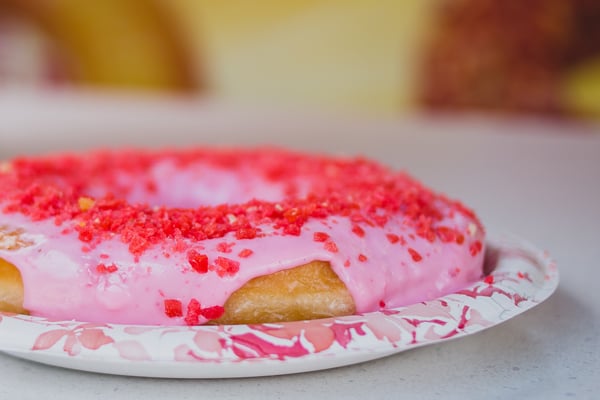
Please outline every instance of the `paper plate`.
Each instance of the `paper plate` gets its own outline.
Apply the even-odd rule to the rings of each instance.
[[[384,311],[344,317],[286,323],[246,325],[182,327],[133,326],[112,324],[95,324],[73,321],[50,321],[43,318],[20,315],[0,314],[0,350],[14,356],[56,366],[95,372],[133,376],[183,378],[222,378],[276,375],[318,370],[353,364],[387,356],[410,349],[472,334],[494,326],[531,308],[548,298],[558,286],[558,270],[548,254],[519,239],[489,240],[486,256],[486,267],[490,275],[459,292],[429,301]]]

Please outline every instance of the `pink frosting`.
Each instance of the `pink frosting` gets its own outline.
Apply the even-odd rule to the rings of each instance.
[[[185,306],[194,298],[204,307],[222,306],[231,294],[252,278],[297,266],[315,260],[327,261],[348,289],[360,313],[411,304],[454,292],[482,277],[484,232],[477,220],[470,214],[457,211],[453,205],[442,200],[435,201],[442,214],[437,224],[465,233],[464,242],[447,242],[419,236],[400,211],[381,226],[361,225],[364,235],[353,232],[354,223],[350,216],[332,215],[322,218],[310,218],[304,223],[299,236],[284,234],[269,221],[259,224],[261,235],[252,239],[236,239],[235,232],[198,242],[185,238],[185,247],[195,249],[207,256],[210,264],[221,257],[240,263],[236,274],[222,276],[212,269],[205,273],[198,273],[190,264],[187,251],[173,251],[181,244],[169,239],[160,246],[153,246],[139,254],[133,254],[128,245],[117,235],[90,246],[82,245],[77,231],[49,219],[35,221],[20,212],[7,212],[0,215],[0,257],[17,266],[21,273],[25,289],[24,307],[33,314],[59,320],[72,319],[83,321],[157,325],[183,324],[183,317],[169,317],[165,311],[165,299],[178,299]],[[232,170],[220,166],[198,163],[182,168],[167,159],[154,164],[146,173],[159,185],[151,194],[125,173],[121,183],[129,188],[128,201],[180,207],[190,207],[200,204],[242,203],[254,198],[276,202],[285,195],[285,186],[262,176],[250,167]],[[19,240],[28,245],[15,248],[2,244],[7,232],[19,232]],[[338,251],[331,251],[324,242],[315,240],[315,232],[328,234],[334,241]],[[98,271],[99,264],[117,266],[114,272]],[[104,188],[98,187],[88,193],[91,197],[102,194]],[[391,233],[403,239],[394,243],[387,237]],[[309,185],[299,180],[300,195]]]

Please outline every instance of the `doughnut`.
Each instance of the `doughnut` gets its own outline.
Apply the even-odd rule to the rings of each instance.
[[[15,158],[0,164],[0,311],[23,313],[55,320],[152,325],[249,324],[313,319],[379,311],[433,299],[461,289],[482,277],[486,235],[477,215],[463,204],[431,190],[407,174],[361,157],[337,157],[271,148],[198,148],[147,150],[133,149],[105,150]]]

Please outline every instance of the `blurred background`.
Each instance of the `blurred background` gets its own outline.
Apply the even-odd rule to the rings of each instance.
[[[0,91],[19,90],[59,91],[76,89],[201,98],[240,104],[274,105],[382,116],[425,110],[449,112],[460,111],[548,116],[570,119],[600,119],[600,0],[401,0],[321,0],[255,1],[159,0],[0,0]]]

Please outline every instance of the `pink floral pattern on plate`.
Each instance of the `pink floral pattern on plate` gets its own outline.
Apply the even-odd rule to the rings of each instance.
[[[53,365],[89,371],[138,376],[186,378],[247,377],[292,373],[336,367],[375,359],[413,348],[471,334],[496,325],[529,309],[548,298],[558,286],[558,272],[555,264],[547,254],[520,240],[505,238],[489,242],[486,262],[490,275],[459,292],[433,300],[385,311],[345,317],[285,323],[226,326],[171,327],[133,326],[110,324],[94,324],[71,321],[54,321],[22,315],[0,314],[0,350],[15,356]]]

